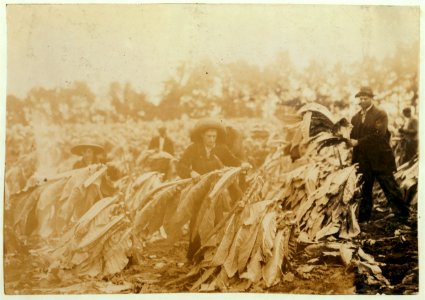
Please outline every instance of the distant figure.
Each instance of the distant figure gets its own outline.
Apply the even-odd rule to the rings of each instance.
[[[74,164],[73,169],[78,169],[87,167],[94,164],[104,164],[107,166],[107,170],[101,180],[100,188],[101,194],[105,197],[111,196],[116,193],[116,189],[113,182],[117,180],[124,175],[111,163],[106,161],[105,155],[105,151],[103,147],[97,144],[91,143],[82,143],[75,146],[71,149],[71,153],[76,155],[81,156],[81,160],[78,161]]]
[[[104,148],[101,146],[97,144],[87,143],[82,143],[72,147],[71,152],[72,154],[77,155],[81,157],[81,160],[78,161],[74,164],[73,169],[77,169],[86,167],[93,164],[101,163],[101,161],[100,156],[104,154]]]
[[[417,138],[418,130],[418,120],[411,115],[411,109],[408,107],[403,109],[403,113],[405,120],[403,127],[398,130],[401,135],[401,139],[402,151],[400,159],[400,165],[401,165],[409,161],[417,154],[418,142],[418,136]]]
[[[244,140],[244,134],[239,130],[231,126],[226,126],[226,136],[225,143],[229,149],[235,157],[242,161],[248,161],[248,158],[246,152]],[[246,179],[246,174],[242,172],[239,176],[239,185],[242,191],[245,191],[248,186]]]
[[[358,171],[362,176],[362,198],[359,209],[359,222],[364,223],[369,221],[371,217],[373,205],[373,187],[375,180],[377,180],[394,212],[402,223],[407,223],[409,215],[409,210],[407,206],[403,201],[402,193],[398,184],[394,177],[393,173],[396,169],[395,158],[390,145],[390,133],[388,129],[388,120],[387,113],[383,110],[375,106],[372,101],[374,97],[372,90],[368,87],[362,87],[355,97],[360,99],[361,110],[353,116],[351,122],[353,126],[350,136],[353,149],[352,159],[354,163],[358,163],[359,167]]]
[[[255,168],[260,168],[264,162],[266,158],[269,153],[269,150],[267,144],[270,134],[268,130],[257,125],[251,130],[251,139],[252,143],[250,151],[249,150],[250,155],[249,160]]]
[[[159,135],[152,138],[149,144],[149,149],[153,149],[159,151],[164,151],[172,155],[174,155],[174,146],[173,142],[167,135],[165,126],[161,126],[158,130]]]
[[[246,153],[244,147],[244,137],[241,131],[231,126],[227,126],[226,129],[226,136],[225,143],[231,152],[239,159],[243,161],[247,160],[246,159]]]

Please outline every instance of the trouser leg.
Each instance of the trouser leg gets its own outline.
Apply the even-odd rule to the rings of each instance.
[[[409,161],[414,157],[417,152],[417,141],[413,140],[408,140],[406,144],[406,149],[405,162]]]
[[[197,221],[197,213],[196,213],[192,215],[189,226],[189,242],[188,251],[186,256],[188,260],[192,260],[195,254],[199,249],[201,245],[199,233],[195,232],[195,225]]]
[[[186,256],[188,260],[192,260],[194,256],[199,249],[201,245],[201,242],[199,234],[196,230],[199,215],[198,214],[202,204],[201,198],[199,198],[197,202],[195,202],[192,213],[192,216],[189,225],[189,242],[188,251]]]
[[[402,139],[400,142],[400,150],[399,165],[403,165],[407,160],[406,159],[406,154],[407,143],[405,139]]]
[[[243,173],[239,175],[239,186],[242,192],[245,192],[248,187],[248,184],[246,180],[246,174]]]
[[[360,204],[359,213],[359,221],[362,222],[369,221],[371,216],[373,205],[372,191],[375,178],[373,173],[371,172],[363,172],[362,175],[362,199]]]
[[[376,177],[387,199],[389,205],[395,212],[400,219],[407,219],[409,215],[409,210],[407,206],[404,202],[402,193],[399,186],[394,177],[393,173],[377,174]]]
[[[233,203],[235,203],[241,199],[243,194],[243,193],[240,187],[237,183],[233,183],[233,184],[229,186],[228,190]]]

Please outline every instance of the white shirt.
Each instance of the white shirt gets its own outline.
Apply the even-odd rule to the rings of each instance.
[[[409,129],[408,128],[409,122],[411,118],[407,117],[404,117],[404,118],[403,122],[404,120],[403,127],[401,127],[405,130]]]
[[[159,151],[163,151],[164,143],[165,140],[163,136],[162,138],[160,135],[159,140]]]
[[[211,152],[214,147],[208,148],[209,147],[205,147],[207,158],[210,158]]]
[[[370,106],[363,111],[362,109],[361,111],[362,123],[364,123],[367,112],[372,108],[373,104],[370,105]]]

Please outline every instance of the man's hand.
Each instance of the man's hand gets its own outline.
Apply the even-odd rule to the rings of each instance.
[[[201,175],[197,172],[192,170],[190,174],[190,175],[194,182],[198,182],[200,179]]]
[[[354,139],[350,139],[350,143],[352,147],[354,147],[358,145],[358,141]]]
[[[246,171],[252,168],[251,164],[247,162],[243,162],[241,165],[242,170]]]

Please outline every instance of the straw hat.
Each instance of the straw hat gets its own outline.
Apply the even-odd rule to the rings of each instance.
[[[214,129],[217,130],[217,141],[220,142],[224,142],[226,134],[226,131],[224,126],[222,120],[218,120],[209,118],[205,118],[198,121],[194,128],[192,129],[190,133],[190,137],[193,142],[201,141],[202,139],[202,134],[206,131],[210,129]]]
[[[268,138],[270,134],[268,130],[260,126],[256,125],[251,130],[251,137],[254,138]]]
[[[100,145],[93,143],[83,143],[76,145],[71,148],[71,153],[77,155],[81,156],[84,151],[91,148],[96,155],[101,153],[104,152],[104,148]]]

